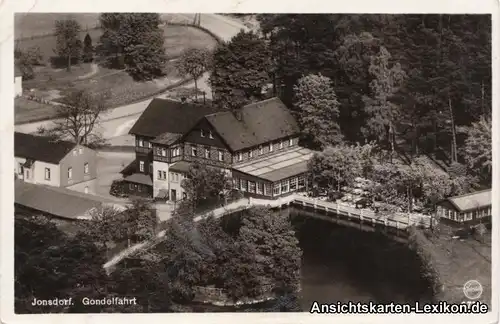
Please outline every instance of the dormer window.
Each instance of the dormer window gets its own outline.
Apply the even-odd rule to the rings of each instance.
[[[203,129],[200,130],[200,135],[201,137],[205,137],[205,134]]]
[[[161,156],[164,156],[165,158],[166,154],[166,148],[161,148]]]
[[[209,138],[212,139],[214,138],[212,133],[213,132],[209,131]]]

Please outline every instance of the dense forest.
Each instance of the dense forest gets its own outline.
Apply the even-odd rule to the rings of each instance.
[[[445,167],[457,162],[467,165],[487,182],[491,180],[491,142],[491,17],[487,15],[414,15],[263,14],[257,16],[261,29],[260,33],[243,31],[229,42],[215,50],[211,81],[218,103],[233,108],[241,103],[263,99],[265,95],[260,89],[272,84],[272,95],[278,95],[300,117],[304,112],[308,119],[298,118],[306,134],[316,134],[312,142],[324,146],[345,143],[367,143],[373,141],[387,148],[393,147],[410,158],[422,154],[429,154]],[[329,136],[321,138],[328,129]]]

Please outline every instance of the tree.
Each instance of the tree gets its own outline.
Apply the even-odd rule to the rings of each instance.
[[[14,51],[14,57],[15,63],[19,68],[21,70],[22,76],[24,80],[29,80],[34,78],[34,66],[41,65],[43,57],[40,50],[39,46],[34,46],[29,48],[25,51],[21,50],[16,44]]]
[[[55,26],[56,46],[55,51],[61,58],[65,58],[67,61],[67,70],[70,71],[71,69],[72,59],[79,60],[80,58],[82,46],[81,42],[79,38],[79,34],[81,30],[79,23],[73,19],[68,19],[64,20],[58,20],[55,22]]]
[[[131,204],[121,215],[120,220],[121,218],[122,237],[128,240],[129,244],[131,239],[135,238],[139,240],[144,240],[151,239],[156,235],[159,219],[155,207],[148,201],[144,199],[133,199]]]
[[[475,173],[482,176],[483,179],[491,182],[492,162],[492,126],[491,119],[482,117],[479,121],[474,123],[469,127],[467,129],[467,138],[465,142],[465,157],[469,168]]]
[[[181,185],[186,193],[189,203],[196,208],[202,205],[210,204],[216,202],[220,202],[221,199],[225,200],[229,191],[231,190],[232,184],[230,179],[225,171],[219,168],[209,166],[199,162],[194,162],[190,167],[186,179],[183,180]]]
[[[64,99],[62,104],[57,107],[58,116],[61,118],[54,122],[54,127],[52,132],[59,133],[62,138],[69,137],[77,144],[89,144],[94,140],[99,137],[95,132],[95,128],[99,121],[101,115],[105,109],[106,94],[92,94],[85,90],[72,90]]]
[[[197,79],[202,76],[204,72],[208,69],[211,63],[211,53],[208,49],[190,48],[183,52],[181,56],[177,62],[176,61],[176,66],[180,74],[185,76],[188,75],[192,77],[194,81],[195,85],[195,99],[197,102],[198,90]]]
[[[308,167],[314,184],[318,185],[319,187],[340,190],[343,185],[349,186],[353,184],[356,177],[365,176],[371,173],[373,166],[373,156],[372,152],[374,148],[373,144],[359,145],[355,146],[342,144],[335,147],[327,147],[320,153],[316,153],[308,163]]]
[[[105,13],[100,15],[100,23],[103,29],[103,33],[100,39],[100,45],[98,49],[99,54],[111,68],[126,69],[128,73],[136,79],[141,80],[149,80],[164,74],[164,68],[167,58],[165,54],[163,30],[159,26],[161,22],[159,14],[153,13]]]
[[[253,32],[248,32],[240,31],[237,35],[232,38],[230,42],[221,44],[215,49],[213,56],[213,64],[210,79],[210,84],[215,94],[214,99],[219,105],[228,109],[235,109],[239,108],[245,104],[262,99],[262,90],[264,86],[270,82],[269,71],[271,67],[270,57],[266,43]]]
[[[365,96],[364,99],[366,112],[368,116],[365,133],[368,137],[373,136],[378,140],[389,138],[391,153],[395,150],[394,136],[396,123],[400,120],[400,111],[399,106],[391,102],[391,98],[397,92],[404,82],[406,75],[399,64],[389,65],[389,61],[391,56],[385,47],[380,47],[379,53],[371,58],[369,72],[374,78],[370,83],[372,97]]]
[[[238,241],[247,245],[247,248],[255,254],[259,270],[258,275],[271,280],[271,283],[279,293],[292,293],[296,292],[299,286],[300,278],[300,266],[302,253],[297,243],[299,243],[291,224],[285,215],[272,212],[269,208],[253,208],[244,213],[241,221],[242,225],[239,231]]]
[[[119,218],[120,211],[114,207],[110,206],[102,206],[101,208],[93,209],[90,213],[91,219],[82,224],[82,232],[92,238],[93,242],[104,247],[107,254],[109,250],[120,238],[120,230],[123,224],[120,217]]]
[[[92,62],[94,57],[94,48],[92,44],[92,40],[90,35],[87,33],[84,39],[83,46],[83,58],[84,62]]]
[[[337,100],[336,95],[331,85],[332,81],[328,78],[320,74],[316,75],[312,74],[299,79],[294,89],[295,93],[295,101],[294,106],[296,110],[303,133],[315,144],[324,147],[341,143],[343,137],[338,123],[339,109],[339,103]]]
[[[105,259],[103,251],[94,245],[90,237],[78,235],[71,239],[47,219],[37,217],[32,219],[22,218],[16,218],[15,223],[15,308],[16,313],[67,312],[67,306],[56,306],[49,308],[33,308],[31,304],[34,298],[45,299],[76,297],[80,291],[85,291],[88,297],[94,296],[105,283],[105,275],[102,268]]]

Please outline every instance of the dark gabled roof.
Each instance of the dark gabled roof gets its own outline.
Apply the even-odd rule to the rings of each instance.
[[[129,182],[146,185],[151,186],[153,185],[152,179],[150,175],[148,175],[141,173],[134,173],[124,178],[123,180]]]
[[[166,133],[184,134],[190,130],[203,116],[217,112],[216,108],[209,106],[205,106],[197,104],[187,103],[165,99],[154,98],[130,130],[129,134],[151,137],[155,137],[161,134]]]
[[[280,99],[275,98],[265,100],[242,107],[240,111],[241,117],[239,121],[234,114],[230,112],[222,112],[216,113],[206,116],[207,119],[227,144],[231,150],[235,151],[248,148],[289,136],[297,134],[299,129],[296,121],[290,112]]]
[[[182,134],[167,133],[169,132],[161,134],[151,141],[152,143],[169,145],[173,144],[184,135]]]
[[[49,163],[58,164],[77,144],[67,141],[53,141],[51,138],[16,132],[14,133],[14,154],[15,156]]]
[[[42,185],[30,184],[16,179],[15,184],[15,193],[14,202],[19,205],[58,217],[72,219],[85,218],[93,208],[99,208],[104,203],[99,199],[95,199],[90,195],[83,196],[75,193],[68,189],[54,188]]]
[[[188,172],[191,166],[191,163],[186,161],[180,161],[171,165],[169,169],[171,171],[177,172],[186,173]]]
[[[491,196],[492,192],[490,188],[485,190],[479,191],[457,196],[447,198],[446,200],[450,202],[458,211],[462,212],[475,210],[481,208],[487,207],[492,205],[492,200]]]

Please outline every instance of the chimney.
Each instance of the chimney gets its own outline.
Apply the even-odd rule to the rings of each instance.
[[[234,111],[235,118],[239,121],[243,120],[242,119],[242,115],[241,110],[238,109]]]
[[[181,101],[182,103],[186,103],[187,98],[185,97],[181,97]]]

